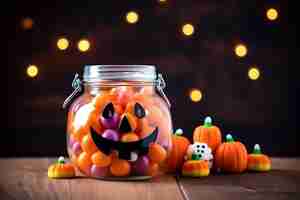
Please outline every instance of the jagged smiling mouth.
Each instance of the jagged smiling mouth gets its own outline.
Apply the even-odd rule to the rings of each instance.
[[[156,127],[152,133],[151,133],[146,137],[137,141],[131,142],[126,142],[114,141],[103,137],[94,130],[91,127],[91,136],[95,144],[100,151],[107,155],[108,155],[114,150],[118,151],[118,155],[119,159],[132,160],[132,155],[133,153],[139,155],[144,155],[148,153],[149,146],[150,144],[155,142],[157,138],[158,132],[158,127]]]

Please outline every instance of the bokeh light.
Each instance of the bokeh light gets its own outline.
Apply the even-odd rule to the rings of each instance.
[[[21,20],[21,25],[24,30],[28,30],[32,29],[32,28],[34,24],[34,22],[32,18],[28,17],[25,18]]]
[[[197,102],[201,101],[202,97],[202,92],[198,89],[192,89],[190,92],[189,96],[190,96],[191,101],[196,102]]]
[[[37,66],[35,65],[30,65],[28,66],[26,71],[28,76],[32,78],[36,77],[37,76],[39,71]]]
[[[239,45],[236,45],[234,50],[236,55],[239,57],[244,57],[246,56],[248,51],[246,45],[242,44],[237,44]]]
[[[59,50],[65,50],[69,47],[69,43],[68,39],[64,38],[60,38],[59,40],[58,38],[57,45],[57,46]]]
[[[271,8],[267,10],[266,15],[269,20],[273,21],[277,19],[278,17],[278,11],[276,9],[272,8]]]
[[[134,24],[138,22],[139,16],[136,12],[132,11],[131,11],[127,13],[126,16],[126,21],[131,24]]]
[[[191,24],[184,24],[182,27],[182,31],[184,35],[189,36],[191,36],[194,32],[194,26]]]
[[[249,79],[253,80],[257,80],[260,76],[260,70],[259,69],[255,67],[251,67],[248,71],[248,75]]]
[[[84,52],[88,51],[90,48],[90,43],[87,39],[83,39],[78,42],[78,47],[79,51]]]
[[[157,0],[161,3],[164,3],[168,1],[166,0]]]

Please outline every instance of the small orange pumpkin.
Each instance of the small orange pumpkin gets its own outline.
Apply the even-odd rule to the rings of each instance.
[[[207,161],[201,160],[187,160],[183,165],[182,170],[182,174],[183,176],[200,177],[208,176],[210,172],[209,166]]]
[[[209,144],[207,145],[212,149],[213,153],[221,143],[222,141],[222,137],[220,129],[212,124],[212,118],[210,117],[206,117],[204,121],[204,125],[199,126],[197,127],[196,128],[193,133],[193,137],[194,143],[197,142]]]
[[[222,170],[220,171],[235,173],[240,173],[246,170],[247,166],[248,156],[246,148],[241,142],[235,142],[233,138],[229,133],[226,137],[226,142],[222,143],[217,149],[215,155],[215,162],[217,169]]]
[[[48,177],[51,178],[67,178],[74,177],[75,175],[75,169],[73,165],[71,164],[65,163],[64,157],[59,157],[57,163],[50,165],[48,169]]]
[[[269,157],[268,156],[261,153],[261,149],[258,143],[254,145],[253,153],[248,155],[248,170],[252,171],[256,171],[263,172],[271,170],[271,161]]]
[[[183,133],[182,129],[177,129],[175,133],[172,136],[172,149],[167,159],[167,162],[168,172],[173,172],[180,171],[184,162],[184,157],[188,148],[188,147],[190,144],[189,140],[185,137],[181,135],[183,135]]]

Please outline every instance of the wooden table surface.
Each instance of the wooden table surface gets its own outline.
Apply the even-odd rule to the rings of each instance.
[[[203,178],[193,178],[175,177],[171,175],[164,175],[149,181],[107,181],[92,179],[81,177],[70,179],[59,179],[61,180],[48,179],[47,174],[47,169],[50,164],[54,162],[54,158],[0,158],[0,200],[21,199],[35,199],[39,200],[46,199],[84,199],[88,200],[99,199],[127,199],[131,200],[158,199],[164,200],[169,199],[175,200],[180,199],[186,199],[197,200],[201,198],[210,199],[241,199],[245,200],[252,199],[295,199],[300,200],[300,159],[292,158],[272,158],[273,166],[273,170],[268,173],[248,173],[233,175],[213,175]]]

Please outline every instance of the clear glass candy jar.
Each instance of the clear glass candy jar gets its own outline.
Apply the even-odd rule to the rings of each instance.
[[[85,67],[83,77],[83,82],[76,76],[73,82],[74,91],[66,100],[64,104],[66,106],[70,101],[74,102],[69,106],[67,125],[67,147],[70,159],[81,172],[87,176],[99,178],[134,179],[145,179],[150,178],[158,174],[164,168],[166,159],[172,147],[171,141],[172,127],[172,123],[169,108],[169,103],[167,98],[163,92],[164,82],[161,75],[157,74],[154,66],[138,65],[90,65]],[[76,93],[83,91],[81,95],[75,99]]]

